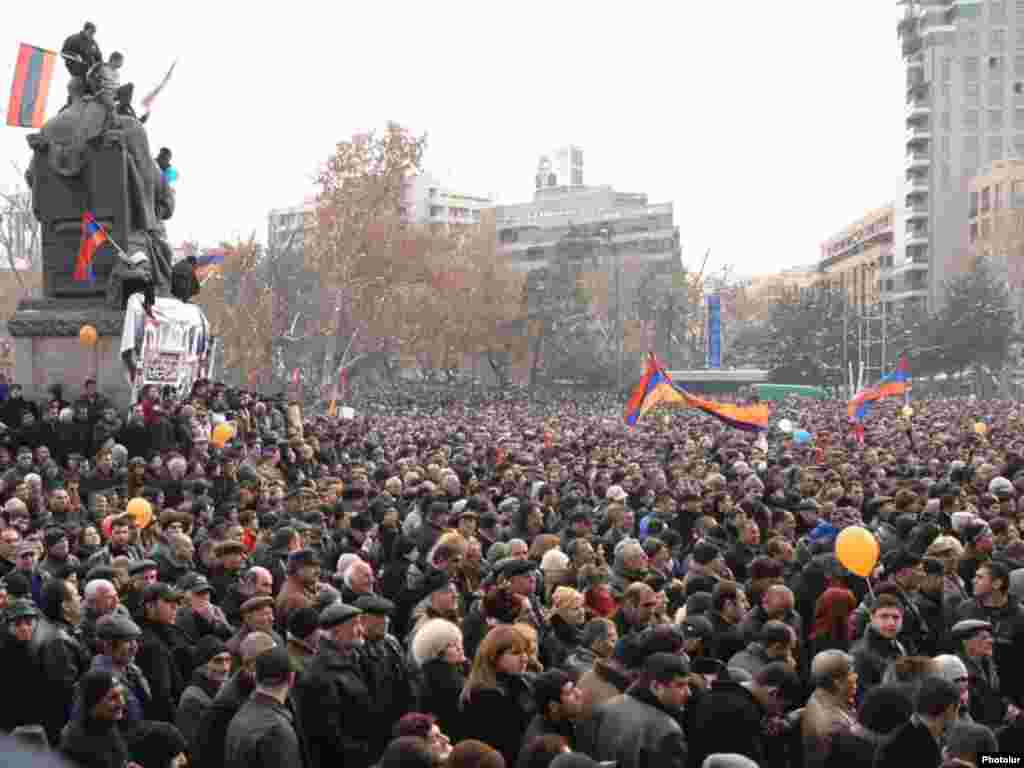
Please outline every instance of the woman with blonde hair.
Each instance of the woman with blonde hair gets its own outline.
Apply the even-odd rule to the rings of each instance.
[[[499,625],[490,630],[480,645],[461,696],[462,733],[468,734],[500,751],[509,766],[515,764],[522,738],[534,713],[532,692],[525,676],[529,660],[528,642],[520,630],[513,626]]]
[[[421,672],[422,685],[419,711],[434,715],[441,730],[456,742],[459,723],[459,699],[466,682],[464,671],[466,659],[463,649],[462,631],[452,622],[439,618],[426,621],[415,634],[411,649],[413,658]]]
[[[586,620],[585,601],[583,594],[576,590],[565,586],[558,586],[552,594],[552,609],[549,619],[551,631],[545,638],[543,652],[546,668],[562,667],[569,656],[577,651],[581,644],[581,635],[582,627]]]

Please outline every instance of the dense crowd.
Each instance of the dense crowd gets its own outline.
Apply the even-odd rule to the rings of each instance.
[[[626,768],[978,766],[986,752],[1024,753],[1024,544],[1020,536],[1024,506],[1024,440],[1014,403],[949,400],[879,404],[860,431],[847,424],[842,402],[793,401],[775,409],[814,437],[800,445],[774,427],[766,435],[745,434],[690,411],[657,411],[632,429],[622,423],[620,399],[607,395],[559,396],[538,404],[517,393],[399,392],[366,399],[352,420],[306,415],[293,403],[203,381],[186,402],[165,401],[154,387],[123,415],[88,383],[74,402],[56,388],[44,403],[31,402],[12,384],[0,405],[0,675],[0,729],[83,768],[359,768],[401,766],[564,768],[610,763]],[[850,525],[868,528],[880,544],[881,556],[870,581],[845,570],[835,555],[835,538]]]

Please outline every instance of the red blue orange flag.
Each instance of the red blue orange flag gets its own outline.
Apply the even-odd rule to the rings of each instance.
[[[643,375],[626,406],[625,422],[632,427],[649,410],[659,404],[681,405],[699,410],[735,428],[747,431],[759,431],[767,429],[769,417],[769,407],[764,403],[742,405],[712,401],[689,393],[674,383],[669,375],[659,364],[653,353],[649,358]]]
[[[30,45],[21,43],[19,49],[7,112],[6,122],[8,126],[31,128],[41,128],[45,119],[45,109],[54,69],[57,53]]]
[[[902,354],[899,360],[896,369],[882,378],[875,386],[858,392],[848,403],[848,417],[855,422],[861,422],[869,412],[872,403],[889,397],[903,395],[909,391],[911,378],[907,354]]]
[[[96,252],[109,238],[104,228],[96,220],[92,212],[85,212],[82,218],[82,237],[79,254],[77,259],[73,277],[77,281],[86,281],[93,282],[95,278],[93,267],[93,260]]]

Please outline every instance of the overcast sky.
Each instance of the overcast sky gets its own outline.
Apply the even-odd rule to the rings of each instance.
[[[597,4],[571,1],[346,3],[303,0],[269,3],[182,0],[161,4],[107,0],[6,2],[0,32],[0,91],[5,112],[19,41],[55,49],[88,18],[98,25],[97,39],[105,55],[119,49],[127,57],[122,80],[135,82],[137,103],[176,58],[181,62],[149,121],[151,145],[172,147],[180,174],[177,213],[168,226],[172,242],[195,238],[205,245],[253,233],[265,240],[267,210],[299,203],[314,191],[311,178],[337,141],[395,120],[429,136],[427,167],[459,192],[491,195],[502,204],[529,200],[538,156],[565,142],[584,148],[585,182],[648,194],[652,202],[673,202],[684,246],[684,263],[693,264],[711,247],[714,268],[728,262],[747,275],[816,261],[820,242],[867,210],[894,199],[903,171],[903,72],[895,36],[896,4],[887,0],[860,2],[647,2]],[[27,163],[26,129],[0,127],[0,183],[9,187],[16,177],[10,162]],[[67,72],[60,66],[51,91],[48,114],[56,113],[66,97]]]

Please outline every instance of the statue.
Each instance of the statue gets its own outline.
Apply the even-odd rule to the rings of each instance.
[[[130,107],[131,86],[120,86],[117,71],[123,57],[113,53],[110,60],[92,69],[84,93],[74,93],[69,104],[27,140],[34,153],[25,177],[33,195],[33,210],[42,227],[43,294],[49,299],[74,298],[109,302],[111,308],[121,310],[131,293],[141,291],[150,305],[155,297],[170,295],[173,255],[163,223],[174,215],[175,192],[152,155],[146,129]],[[80,244],[82,215],[88,211],[102,224],[118,247],[103,246],[94,259],[95,284],[75,281],[72,275]]]

